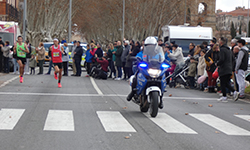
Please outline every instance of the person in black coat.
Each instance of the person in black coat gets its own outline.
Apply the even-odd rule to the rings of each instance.
[[[77,77],[81,76],[81,62],[83,53],[83,49],[80,45],[80,41],[78,41],[77,44],[77,46],[74,53],[74,58],[73,58],[75,62],[74,62],[76,66],[76,69],[77,71],[75,76],[79,76]]]
[[[189,57],[194,56],[195,50],[195,44],[194,43],[190,43],[189,46],[189,56],[188,54]]]
[[[104,57],[103,56],[103,50],[101,48],[101,44],[99,42],[97,45],[97,49],[95,53],[96,55],[97,53],[98,58]]]
[[[0,72],[4,71],[3,70],[3,52],[1,50],[1,46],[0,49]],[[6,44],[2,41],[2,37],[0,37],[0,45],[6,46],[4,45]]]
[[[216,64],[218,67],[218,71],[220,79],[221,90],[223,95],[218,101],[227,102],[226,89],[226,88],[230,90],[232,92],[234,92],[234,97],[232,98],[236,101],[238,99],[239,95],[240,94],[236,91],[234,89],[231,85],[230,82],[230,78],[232,74],[232,66],[233,68],[232,61],[232,53],[230,49],[226,44],[227,43],[227,39],[223,37],[222,36],[219,40],[220,47],[219,60]]]

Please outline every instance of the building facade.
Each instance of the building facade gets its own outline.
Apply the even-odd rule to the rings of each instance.
[[[0,21],[13,21],[18,22],[20,19],[19,14],[19,10],[18,8],[19,4],[19,0],[0,0]]]
[[[241,25],[241,29],[242,33],[241,36],[246,36],[248,21],[248,12],[250,12],[247,8],[246,10],[245,7],[235,7],[237,8],[233,11],[229,12],[222,12],[222,10],[217,10],[216,17],[216,29],[219,31],[223,31],[223,32],[227,31],[231,31],[230,30],[233,22],[235,28],[237,32],[237,34],[239,34],[239,30]]]

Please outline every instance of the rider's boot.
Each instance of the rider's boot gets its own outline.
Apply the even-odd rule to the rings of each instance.
[[[136,89],[133,89],[129,94],[127,97],[127,101],[131,101],[133,97],[136,92]]]

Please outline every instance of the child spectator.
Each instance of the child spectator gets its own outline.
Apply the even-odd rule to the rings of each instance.
[[[188,73],[188,79],[189,85],[191,89],[194,89],[195,79],[196,73],[197,63],[198,63],[193,56],[192,58],[191,56],[190,61]]]
[[[170,68],[168,68],[167,72],[169,72],[170,76],[174,71],[176,66],[175,61],[177,60],[170,60]]]
[[[197,74],[198,76],[199,77],[203,75],[204,75],[204,70],[206,66],[205,59],[204,57],[206,53],[207,52],[203,49],[204,50],[201,50],[199,59],[197,68],[198,72]],[[200,85],[200,90],[203,91],[204,91],[205,85],[206,84],[202,83]]]
[[[31,59],[29,61],[29,66],[31,69],[30,75],[31,73],[32,75],[32,71],[34,76],[35,72],[35,68],[37,64],[36,60],[34,55],[32,53]]]

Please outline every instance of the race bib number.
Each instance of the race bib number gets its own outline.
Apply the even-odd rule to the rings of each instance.
[[[19,51],[19,56],[25,56],[25,52]]]
[[[59,57],[59,55],[60,57],[59,52],[54,52],[53,55],[53,57]]]

